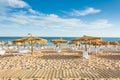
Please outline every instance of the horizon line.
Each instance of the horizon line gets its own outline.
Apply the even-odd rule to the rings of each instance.
[[[39,37],[83,37],[81,36],[36,36]],[[28,37],[26,36],[0,36],[1,37]],[[111,36],[94,36],[97,37],[113,37]],[[116,36],[112,36],[115,38],[120,38],[120,37]]]

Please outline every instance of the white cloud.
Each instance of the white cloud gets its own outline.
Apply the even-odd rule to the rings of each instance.
[[[87,8],[84,10],[72,10],[72,12],[67,13],[71,16],[85,16],[91,14],[93,14],[101,12],[101,10],[99,9],[97,9],[91,7]]]
[[[31,8],[27,3],[22,0],[0,0],[0,14],[3,15],[8,15],[10,11],[11,13],[13,11],[14,13],[14,9],[17,8],[21,9],[26,8],[26,10],[30,9]],[[19,12],[19,11],[18,10],[18,12]]]
[[[9,6],[13,7],[14,8],[21,8],[30,7],[27,3],[22,0],[8,0]]]
[[[113,25],[109,23],[108,20],[104,19],[101,20],[98,20],[90,23],[89,25],[92,27],[97,28],[104,28],[111,27]]]
[[[68,32],[68,33],[66,34],[71,35],[73,34],[68,34],[73,32],[74,35],[77,31],[78,33],[76,34],[78,34],[80,30],[82,33],[82,29],[84,31],[90,29],[105,29],[112,26],[107,19],[102,19],[94,21],[89,22],[85,22],[80,19],[76,18],[64,18],[59,16],[55,14],[45,14],[32,9],[32,7],[31,7],[25,2],[21,0],[8,0],[6,1],[0,0],[0,2],[4,3],[6,5],[0,5],[0,7],[3,7],[1,8],[0,9],[1,10],[3,8],[6,10],[1,13],[4,13],[9,12],[5,15],[1,15],[0,13],[0,23],[1,29],[7,28],[11,28],[12,29],[16,28],[17,31],[18,27],[20,29],[24,28],[24,30],[28,30],[27,32],[29,32],[29,28],[32,30],[30,31],[34,30],[38,30],[40,32],[39,30],[46,30],[50,33],[51,32],[52,34],[52,31],[62,31],[62,33],[64,33]],[[80,14],[82,15],[92,14],[95,13],[100,12],[100,11],[93,8],[88,8],[90,9],[87,9]],[[14,10],[14,8],[23,8],[27,9],[25,10],[20,9],[19,11],[10,13],[11,10]],[[7,7],[10,6],[12,7]],[[49,33],[48,35],[50,35]],[[57,35],[56,33],[55,35]],[[17,33],[16,34],[17,36]]]
[[[38,14],[40,13],[36,11],[30,8],[31,9],[28,9],[29,12],[33,14]]]
[[[52,28],[51,29],[57,28],[58,29],[68,29],[81,28],[96,29],[100,29],[107,28],[112,26],[113,25],[109,23],[108,20],[104,19],[103,20],[99,20],[88,22],[87,23],[79,19],[73,18],[67,19],[69,18],[62,18],[57,15],[53,14],[41,15],[27,15],[26,13],[22,13],[18,14],[19,13],[11,15],[11,17],[7,18],[9,17],[4,16],[0,16],[1,20],[0,21],[5,21],[9,22],[8,26],[11,24],[27,25],[31,25],[35,27],[47,27],[48,29]]]

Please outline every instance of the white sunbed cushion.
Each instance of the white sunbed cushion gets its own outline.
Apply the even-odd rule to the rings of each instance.
[[[57,46],[55,50],[58,52],[61,52],[61,49],[58,47]]]
[[[89,51],[83,51],[83,56],[84,58],[88,58],[89,57],[88,52]]]
[[[5,54],[5,50],[0,50],[0,55],[4,55]]]
[[[89,52],[93,52],[98,53],[99,49],[98,47],[94,48],[90,48],[89,51]]]
[[[61,52],[61,49],[58,49],[57,52]]]
[[[41,47],[41,49],[44,49],[44,47]]]
[[[99,49],[106,51],[108,48],[105,46],[103,46]]]
[[[73,51],[78,49],[76,48],[78,47],[73,46],[75,47],[71,47],[71,51],[72,49]]]
[[[22,54],[30,52],[30,51],[25,49],[21,49],[17,52],[20,52],[17,54]]]
[[[13,55],[19,55],[26,54],[30,52],[29,50],[19,50],[18,53],[13,53]]]
[[[112,47],[112,51],[116,51],[118,49],[116,47]]]

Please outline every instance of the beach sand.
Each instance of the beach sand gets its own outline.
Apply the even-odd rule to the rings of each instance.
[[[45,75],[46,76],[52,75],[49,77],[45,78],[45,80],[47,79],[47,80],[51,79],[52,80],[69,80],[69,79],[73,80],[78,79],[82,80],[82,78],[86,78],[89,80],[89,78],[93,78],[97,80],[107,78],[113,78],[110,80],[116,79],[120,77],[120,75],[118,75],[120,72],[120,53],[119,51],[115,52],[110,52],[112,51],[106,52],[94,53],[90,53],[88,59],[82,58],[82,52],[79,50],[75,51],[71,51],[67,48],[62,48],[62,52],[58,53],[53,49],[51,48],[49,48],[41,50],[41,52],[36,52],[33,54],[15,55],[16,56],[12,55],[0,56],[0,76],[3,80],[3,77],[7,79],[8,79],[8,77],[13,79],[14,77],[15,79],[21,76],[20,74],[23,72],[27,74],[29,73],[29,77],[23,77],[23,80],[27,79],[28,78],[32,80],[34,79],[32,78],[36,78],[40,80],[41,80],[41,77],[43,80]],[[11,76],[6,73],[7,71],[12,73]],[[41,73],[44,73],[44,76],[37,76]],[[30,76],[30,72],[32,74],[35,76]],[[17,73],[16,78],[14,75]],[[65,74],[66,74],[66,76],[62,75]],[[59,75],[58,76],[58,77],[55,76]],[[3,73],[5,74],[2,74]],[[83,74],[85,75],[82,75]]]

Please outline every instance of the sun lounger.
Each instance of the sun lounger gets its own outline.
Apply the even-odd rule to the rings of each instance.
[[[116,46],[112,46],[111,50],[113,51],[117,51],[118,50]]]
[[[83,56],[81,57],[86,58],[90,57],[89,56],[88,53],[89,52],[84,50],[83,52]]]
[[[101,45],[100,50],[105,51],[109,50],[108,49],[106,46],[102,46]]]
[[[89,48],[88,52],[93,52],[98,53],[99,52],[99,48],[97,47],[95,48]]]
[[[77,47],[73,46],[69,49],[71,49],[73,51],[77,50]]]
[[[58,52],[61,52],[61,49],[58,47],[57,47],[54,49]]]
[[[0,50],[0,55],[4,55],[5,54],[5,50]]]
[[[24,49],[20,49],[19,48],[18,53],[14,53],[13,55],[21,55],[25,54],[30,53],[30,50]]]

